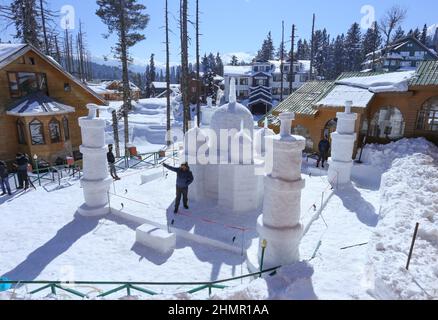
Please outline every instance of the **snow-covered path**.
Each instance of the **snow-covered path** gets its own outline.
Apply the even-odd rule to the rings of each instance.
[[[335,191],[319,219],[312,224],[308,232],[301,242],[301,251],[303,259],[309,259],[314,271],[312,278],[315,295],[320,299],[367,299],[371,298],[366,292],[369,288],[364,279],[365,271],[365,265],[367,261],[367,244],[378,222],[379,202],[379,190],[370,190],[358,188],[354,184],[341,190]]]

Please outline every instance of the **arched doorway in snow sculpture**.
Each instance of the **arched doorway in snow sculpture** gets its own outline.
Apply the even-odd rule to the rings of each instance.
[[[398,107],[381,107],[374,115],[370,123],[369,136],[376,138],[386,139],[391,140],[396,140],[402,138],[404,135],[405,127],[405,123],[403,115]]]
[[[417,120],[417,124],[416,129],[424,131],[433,132],[434,134],[438,134],[438,96],[429,99],[423,104],[421,109],[418,114]]]

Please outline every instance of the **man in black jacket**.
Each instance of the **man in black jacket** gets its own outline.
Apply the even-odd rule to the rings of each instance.
[[[163,166],[169,170],[177,173],[176,188],[176,192],[175,207],[174,214],[178,213],[180,203],[182,195],[183,199],[184,209],[189,209],[188,204],[188,189],[190,185],[194,180],[193,174],[190,170],[188,163],[183,163],[180,168],[176,168],[168,165],[164,163]]]
[[[29,187],[29,183],[28,170],[29,160],[27,156],[19,152],[16,156],[15,166],[17,169],[17,175],[19,186],[17,189],[23,189],[23,187],[26,191]]]
[[[115,165],[116,160],[114,155],[113,152],[113,145],[110,145],[108,146],[109,150],[107,154],[107,159],[110,169],[110,173],[113,179],[116,180],[120,180],[120,179],[117,174],[117,171]]]
[[[9,182],[8,171],[6,163],[4,161],[0,161],[0,183],[2,191],[2,196],[6,194],[10,195],[12,194],[11,191]]]
[[[318,168],[321,161],[322,163],[322,168],[324,168],[324,164],[328,159],[328,157],[330,149],[330,143],[327,136],[325,136],[319,143],[318,147],[319,151],[319,157],[317,162],[317,166]]]

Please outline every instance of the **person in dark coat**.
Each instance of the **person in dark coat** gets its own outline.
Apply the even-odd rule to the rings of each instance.
[[[327,136],[325,136],[319,143],[318,147],[319,151],[319,157],[317,163],[317,167],[319,167],[319,165],[322,161],[322,168],[324,168],[324,164],[328,159],[328,157],[331,146]]]
[[[181,195],[183,198],[184,209],[189,209],[188,204],[188,189],[194,180],[193,174],[190,170],[188,163],[183,163],[180,168],[176,168],[168,165],[164,163],[163,166],[169,170],[177,173],[176,188],[175,210],[174,211],[175,215],[178,212],[181,199]]]
[[[116,160],[113,151],[113,145],[110,145],[108,146],[109,150],[107,154],[107,160],[109,165],[111,177],[115,180],[120,180],[120,179],[117,174],[117,171],[115,165]]]
[[[17,176],[19,185],[17,189],[23,189],[23,187],[26,191],[29,187],[29,183],[28,170],[29,160],[27,156],[19,152],[16,156],[15,166],[17,170]]]
[[[6,194],[11,195],[11,190],[9,182],[7,165],[6,164],[4,161],[0,161],[0,183],[2,191],[2,196]]]

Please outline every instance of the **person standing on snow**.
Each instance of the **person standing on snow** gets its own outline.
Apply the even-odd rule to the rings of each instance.
[[[328,157],[330,149],[331,146],[327,136],[325,136],[319,143],[318,147],[319,151],[319,157],[317,163],[317,169],[319,166],[320,162],[322,162],[322,168],[324,168],[324,164],[328,159]]]
[[[7,165],[6,164],[4,161],[0,161],[0,183],[2,191],[2,196],[6,194],[6,191],[8,195],[12,195],[9,182]]]
[[[15,166],[17,169],[17,174],[19,185],[20,186],[16,189],[23,189],[23,187],[26,191],[29,187],[29,181],[28,172],[29,160],[27,156],[19,152],[16,156]]]
[[[109,165],[111,177],[115,180],[120,180],[120,179],[117,174],[117,171],[115,165],[116,160],[113,151],[113,145],[110,145],[108,146],[109,150],[107,154],[107,160]]]
[[[185,209],[189,209],[188,204],[188,190],[190,185],[194,180],[193,174],[190,170],[188,163],[184,163],[178,168],[173,167],[164,163],[163,162],[163,166],[169,170],[177,173],[176,188],[176,192],[175,207],[174,214],[178,213],[181,197],[183,197],[183,203]]]

